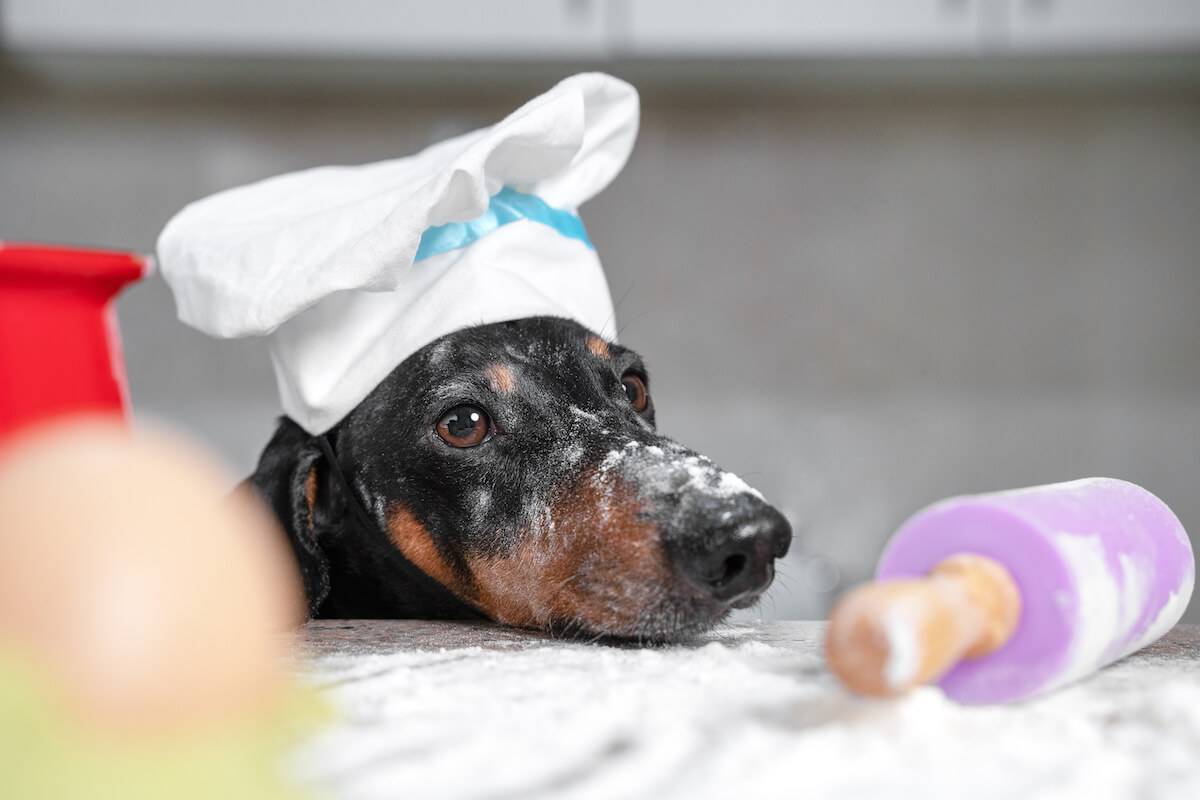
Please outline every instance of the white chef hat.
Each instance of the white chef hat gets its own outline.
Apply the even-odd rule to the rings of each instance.
[[[540,315],[566,317],[614,339],[613,306],[601,265],[577,215],[576,208],[605,188],[623,167],[633,147],[639,120],[639,97],[631,85],[602,73],[571,76],[492,126],[445,141],[410,157],[359,166],[314,168],[225,191],[188,205],[170,220],[157,241],[159,264],[175,296],[180,320],[217,337],[266,336],[285,412],[311,433],[322,433],[338,422],[405,358],[438,337],[468,326]]]

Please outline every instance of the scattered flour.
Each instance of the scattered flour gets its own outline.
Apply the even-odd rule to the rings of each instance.
[[[1129,652],[1139,649],[1165,635],[1182,617],[1190,602],[1194,587],[1194,576],[1191,576],[1177,592],[1171,592],[1167,602],[1148,628],[1146,632],[1138,641],[1131,644]]]
[[[1097,800],[1195,800],[1200,782],[1200,682],[1194,668],[1136,657],[1109,668],[1097,677],[1030,703],[1001,707],[960,707],[929,687],[892,702],[851,699],[835,688],[821,665],[817,636],[801,645],[769,646],[754,631],[701,645],[639,650],[558,642],[528,643],[521,649],[463,649],[315,658],[304,665],[302,673],[325,690],[346,720],[295,754],[291,767],[330,798],[656,798],[686,800],[749,798],[972,800],[1078,798]]]
[[[916,632],[912,623],[904,614],[894,612],[884,615],[883,625],[888,647],[889,656],[884,666],[884,677],[889,687],[901,687],[910,683],[916,675],[920,665],[920,652]]]
[[[592,422],[599,422],[599,417],[595,414],[584,410],[572,404],[569,408],[570,413],[579,418]]]
[[[1153,568],[1141,558],[1121,553],[1117,555],[1121,571],[1120,620],[1115,640],[1117,645],[1128,640],[1147,605],[1149,601]],[[1135,641],[1122,652],[1111,654],[1119,658],[1143,646]]]
[[[491,491],[485,488],[481,488],[474,491],[472,495],[470,508],[472,516],[478,521],[483,520],[491,510],[492,499],[492,495]]]
[[[638,476],[638,484],[650,490],[662,490],[669,484],[671,489],[693,491],[724,499],[741,494],[749,494],[761,500],[764,496],[735,474],[721,469],[706,457],[697,455],[680,447],[676,451],[655,445],[645,446],[633,439],[609,451],[598,467],[597,481],[604,481],[612,470],[620,469]]]
[[[1125,642],[1141,617],[1149,600],[1154,566],[1122,553],[1118,557],[1120,579],[1107,562],[1104,546],[1098,537],[1063,533],[1056,536],[1054,545],[1070,569],[1076,588],[1076,597],[1071,604],[1076,614],[1076,630],[1075,641],[1068,656],[1070,664],[1053,680],[1053,685],[1064,685],[1104,665],[1138,650],[1161,637],[1180,619],[1191,596],[1191,584],[1181,587],[1181,592],[1171,594],[1169,601],[1141,637]]]
[[[1054,538],[1054,546],[1070,570],[1075,587],[1075,632],[1066,667],[1057,672],[1050,686],[1065,685],[1093,671],[1104,663],[1107,650],[1114,641],[1120,624],[1122,610],[1120,606],[1121,590],[1106,561],[1106,551],[1099,537],[1061,533]]]

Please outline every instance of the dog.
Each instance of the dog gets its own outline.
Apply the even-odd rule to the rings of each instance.
[[[313,436],[283,416],[249,481],[275,512],[296,554],[312,618],[482,619],[566,636],[659,642],[677,641],[710,628],[735,609],[754,605],[774,579],[774,561],[787,553],[793,534],[786,518],[735,475],[657,432],[649,377],[641,356],[563,318],[535,317],[462,329],[424,346],[392,371],[353,411],[323,436]]]

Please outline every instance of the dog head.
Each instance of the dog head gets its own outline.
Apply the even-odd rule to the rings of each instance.
[[[409,562],[471,609],[498,622],[571,634],[662,641],[693,633],[756,601],[774,578],[774,560],[787,552],[792,532],[785,518],[739,478],[657,432],[649,377],[640,356],[567,320],[543,317],[475,327],[439,339],[407,359],[328,434],[346,482],[336,479],[320,446],[285,418],[252,479],[280,516],[300,559],[312,613],[323,616],[432,617],[453,615],[453,610],[404,578],[401,562]],[[374,525],[357,525],[349,507],[358,501]]]

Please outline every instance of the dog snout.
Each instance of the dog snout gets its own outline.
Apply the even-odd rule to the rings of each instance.
[[[786,554],[792,537],[791,525],[778,510],[760,501],[740,506],[737,512],[718,516],[716,523],[698,535],[676,540],[669,545],[668,550],[676,568],[682,576],[702,593],[721,605],[737,607],[741,602],[750,603],[770,585],[774,576],[774,560]]]

